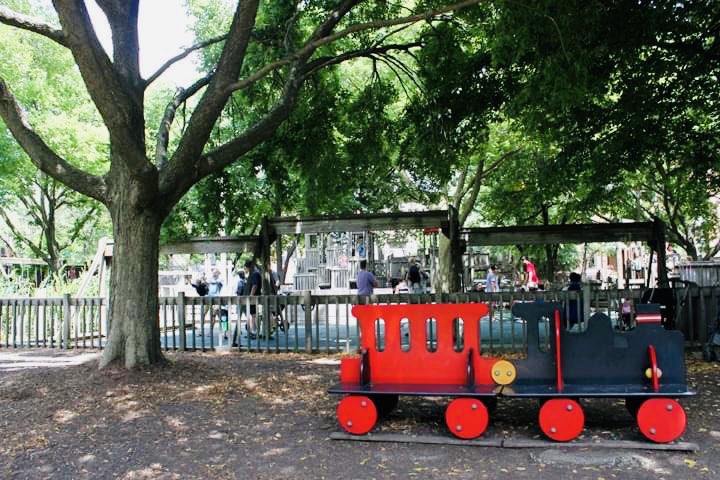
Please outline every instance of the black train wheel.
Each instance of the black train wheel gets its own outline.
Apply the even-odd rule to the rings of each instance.
[[[625,400],[625,405],[630,415],[635,419],[637,418],[637,414],[642,404],[646,399],[641,397],[626,397]]]
[[[480,399],[487,409],[489,415],[491,415],[496,411],[497,405],[498,402],[497,397],[483,397],[485,398],[480,398]]]
[[[394,410],[397,406],[399,402],[399,396],[394,394],[382,395],[376,395],[369,395],[375,405],[379,416],[386,416]]]

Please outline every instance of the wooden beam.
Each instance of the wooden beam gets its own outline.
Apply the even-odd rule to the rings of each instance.
[[[699,451],[699,445],[691,442],[678,442],[667,444],[657,444],[645,441],[598,439],[600,440],[576,440],[569,442],[556,442],[548,440],[538,439],[491,437],[487,437],[471,440],[465,440],[445,435],[413,435],[383,432],[366,434],[361,436],[348,434],[343,432],[331,432],[329,439],[334,440],[369,442],[408,443],[438,445],[456,445],[472,447],[489,447],[518,449],[523,448],[601,449],[615,449],[628,450],[632,449],[645,450],[680,451],[695,452]]]
[[[299,234],[312,233],[376,231],[389,231],[411,229],[421,229],[433,227],[442,227],[447,225],[448,217],[447,211],[442,210],[438,211],[412,212],[401,212],[355,215],[305,217],[278,217],[269,220],[269,224],[277,234]]]
[[[237,237],[230,237],[196,238],[185,241],[160,246],[160,254],[166,255],[171,254],[190,254],[221,253],[229,253],[251,251],[255,249],[259,240],[257,236],[241,236]]]
[[[468,246],[520,245],[539,244],[574,244],[605,242],[629,242],[633,241],[654,242],[656,235],[654,222],[635,222],[633,223],[608,223],[586,224],[551,225],[547,226],[539,225],[508,227],[473,228],[463,229],[462,233],[467,237]]]
[[[48,264],[42,260],[29,258],[9,257],[0,257],[0,264],[13,265],[40,265],[45,266]]]

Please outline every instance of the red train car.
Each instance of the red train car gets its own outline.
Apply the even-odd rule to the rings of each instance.
[[[513,361],[480,356],[480,322],[489,312],[486,304],[358,305],[352,308],[361,330],[361,354],[341,360],[340,383],[330,388],[328,392],[345,395],[337,406],[337,418],[341,428],[352,434],[365,434],[373,428],[379,416],[392,410],[397,404],[399,396],[445,396],[451,398],[445,413],[446,425],[455,436],[466,439],[479,437],[485,430],[498,397],[540,398],[539,426],[547,437],[557,441],[573,440],[582,432],[585,417],[579,398],[625,398],[628,408],[636,417],[639,429],[650,440],[661,443],[673,441],[683,434],[687,421],[684,409],[675,399],[695,394],[687,388],[682,333],[661,328],[658,306],[638,306],[638,327],[628,332],[614,332],[607,316],[598,313],[591,317],[587,330],[578,334],[561,329],[562,305],[551,303],[526,303],[513,306],[513,314],[526,319],[527,358]],[[549,342],[540,338],[546,322],[551,325]],[[549,343],[549,348],[541,348],[541,343]]]

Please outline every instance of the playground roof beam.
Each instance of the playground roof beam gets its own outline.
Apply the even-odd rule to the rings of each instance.
[[[467,228],[462,230],[461,234],[467,237],[467,245],[472,246],[563,244],[573,243],[575,244],[605,242],[624,242],[641,241],[654,244],[657,238],[656,226],[654,222],[635,222],[633,223],[613,223],[550,225],[534,225],[509,227]]]
[[[460,234],[466,237],[467,246],[521,245],[538,244],[596,243],[603,242],[626,242],[639,241],[646,242],[657,255],[658,259],[658,265],[665,265],[665,228],[662,221],[657,219],[651,222],[611,223],[552,225],[536,225],[509,227],[471,228],[463,229]],[[668,285],[667,268],[658,268],[658,275],[660,286]]]
[[[240,236],[236,237],[211,237],[195,238],[185,241],[168,244],[160,247],[160,253],[164,255],[173,254],[185,254],[228,253],[249,251],[254,253],[259,241],[259,237],[255,236]]]
[[[269,219],[268,224],[276,234],[285,235],[312,233],[375,231],[388,231],[439,227],[446,231],[448,227],[448,211],[443,209],[438,211],[408,212],[400,212],[372,214],[304,217],[280,217]]]

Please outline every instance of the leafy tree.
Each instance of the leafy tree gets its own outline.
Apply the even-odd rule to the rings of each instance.
[[[520,88],[508,111],[528,128],[541,133],[557,147],[565,174],[586,186],[578,190],[585,198],[579,205],[609,219],[628,217],[641,219],[658,217],[667,222],[669,237],[694,257],[699,249],[710,255],[717,253],[717,244],[708,240],[717,234],[717,212],[711,203],[717,200],[720,163],[720,137],[718,133],[720,91],[717,80],[720,69],[720,3],[704,0],[681,2],[625,1],[568,3],[539,0],[521,4],[505,1],[496,18],[493,52],[497,63],[514,70]]]
[[[6,238],[4,242],[45,261],[52,275],[59,270],[70,252],[82,255],[88,253],[81,247],[95,244],[81,239],[95,239],[103,234],[105,218],[98,202],[78,194],[46,174],[37,170],[5,129],[0,132],[0,194],[4,207],[0,212],[0,217],[13,241]],[[99,169],[98,160],[106,155],[102,143],[106,138],[105,130],[94,112],[90,99],[82,89],[82,82],[71,59],[59,46],[46,42],[34,42],[31,34],[2,26],[3,41],[0,45],[0,68],[15,86],[15,93],[35,119],[38,131],[49,138],[52,146],[64,155],[82,156],[88,159],[87,168]]]
[[[473,11],[451,24],[443,24],[425,34],[423,40],[425,46],[416,56],[418,71],[409,87],[412,93],[405,111],[401,159],[410,182],[416,184],[416,201],[455,207],[461,227],[466,224],[477,203],[479,193],[489,174],[514,154],[513,147],[503,142],[490,143],[490,131],[509,92],[504,72],[494,67],[482,27],[476,26],[478,18]],[[434,282],[437,289],[445,291],[460,290],[459,279],[450,277],[451,251],[446,237],[439,236],[439,270]]]
[[[26,17],[4,8],[0,12],[0,22],[34,32],[70,50],[83,78],[85,85],[109,132],[109,169],[102,177],[61,156],[31,127],[4,77],[0,81],[0,114],[10,131],[38,168],[62,183],[106,205],[112,219],[115,243],[110,306],[111,332],[101,365],[119,360],[127,367],[158,362],[161,358],[157,320],[158,244],[162,222],[193,185],[210,175],[218,173],[271,137],[292,112],[304,82],[320,69],[385,48],[393,27],[433,20],[461,7],[476,4],[479,0],[460,3],[402,17],[395,17],[397,8],[386,3],[345,0],[337,2],[309,1],[296,6],[288,22],[257,22],[262,19],[278,20],[272,5],[254,0],[238,2],[228,29],[221,37],[203,42],[199,47],[217,44],[221,52],[209,75],[177,94],[162,118],[154,159],[148,158],[145,131],[145,90],[165,69],[144,80],[139,73],[137,20],[139,0],[97,0],[113,31],[112,59],[102,50],[82,0],[53,0],[60,24]],[[256,97],[236,137],[219,145],[210,142],[215,125],[231,99],[237,96],[252,98],[258,89],[273,90],[274,96]],[[175,147],[168,139],[177,108],[196,94],[200,96]],[[266,32],[282,49],[266,49]],[[384,30],[390,34],[377,38],[364,32]],[[266,60],[251,54],[267,52]]]

